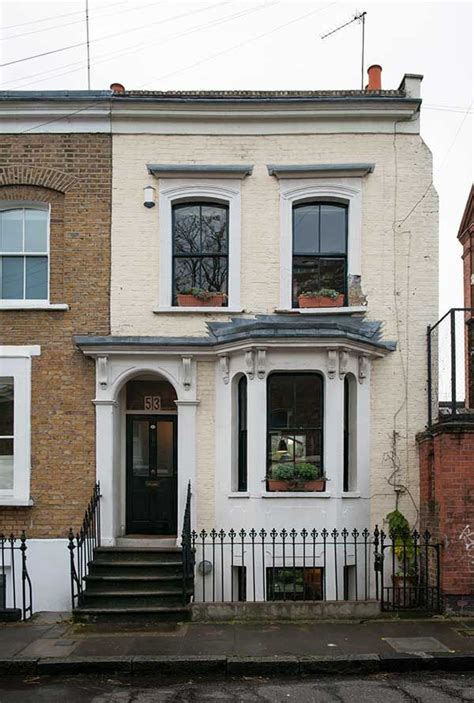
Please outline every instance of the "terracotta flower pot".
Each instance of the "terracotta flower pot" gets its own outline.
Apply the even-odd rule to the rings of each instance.
[[[336,298],[332,298],[325,296],[314,296],[298,295],[298,303],[300,308],[315,308],[338,307],[342,307],[344,303],[344,294],[339,294]]]
[[[276,479],[268,479],[268,490],[276,492],[292,492],[296,491],[309,492],[323,492],[325,489],[325,479],[317,479],[304,482],[294,482]]]
[[[178,294],[177,297],[178,306],[183,307],[222,307],[224,302],[224,293],[212,293],[209,297],[203,299],[191,294]]]

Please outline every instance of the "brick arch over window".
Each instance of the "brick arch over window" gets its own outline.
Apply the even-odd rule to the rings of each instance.
[[[72,174],[66,173],[59,170],[45,167],[38,167],[22,165],[14,165],[6,167],[0,168],[0,186],[23,185],[37,186],[60,192],[65,193],[73,188],[79,183],[79,179]]]

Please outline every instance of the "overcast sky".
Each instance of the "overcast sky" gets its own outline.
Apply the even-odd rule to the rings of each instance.
[[[172,89],[355,89],[360,87],[361,27],[356,22],[323,41],[319,36],[351,18],[356,11],[366,10],[366,66],[379,62],[383,67],[383,88],[397,88],[404,73],[423,73],[422,135],[434,154],[434,181],[440,197],[440,312],[462,304],[461,250],[455,238],[472,180],[472,7],[470,2],[369,2],[365,3],[280,1],[272,0],[232,1],[132,0],[89,0],[91,73],[91,88],[105,89],[116,80],[127,88]],[[54,2],[1,1],[1,64],[85,42],[85,0]],[[82,46],[4,67],[0,76],[0,90],[87,89],[86,48]]]

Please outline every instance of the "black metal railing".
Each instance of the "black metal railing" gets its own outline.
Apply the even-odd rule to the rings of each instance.
[[[72,609],[81,604],[84,587],[84,577],[88,574],[90,562],[92,561],[95,547],[100,547],[101,542],[100,489],[100,482],[95,485],[93,493],[86,510],[80,530],[75,535],[71,527],[68,536],[69,541],[68,546],[70,554],[70,571],[71,593]]]
[[[33,610],[32,584],[27,567],[27,542],[24,530],[19,538],[11,534],[7,536],[0,534],[0,618],[4,617],[10,619],[21,619],[25,620],[32,616]],[[20,588],[21,581],[21,597],[18,592]]]
[[[189,481],[188,485],[186,502],[183,521],[182,538],[183,591],[183,604],[187,603],[191,594],[194,595],[194,566],[195,568],[194,551],[192,542],[191,519],[191,484]]]
[[[452,308],[433,325],[427,327],[428,415],[428,427],[439,420],[448,420],[466,412],[466,409],[474,409],[474,308]]]
[[[388,561],[388,568],[381,569],[381,593],[382,609],[386,611],[418,609],[437,612],[441,611],[440,560],[440,551],[441,545],[432,542],[430,533],[426,531],[422,534],[414,531],[392,532],[386,536],[383,530],[380,534],[380,551],[384,560]],[[390,580],[387,586],[387,575]]]
[[[263,601],[380,600],[384,610],[401,610],[413,607],[430,610],[439,610],[439,545],[433,545],[428,533],[422,540],[416,531],[389,537],[376,526],[374,530],[294,530],[210,530],[191,533],[191,550],[197,566],[195,600],[205,602]],[[435,548],[436,557],[434,561],[425,559],[422,549]],[[416,598],[409,595],[409,588],[416,589]],[[410,579],[415,568],[416,586]],[[401,572],[404,576],[401,582],[396,580]],[[414,568],[412,562],[414,544]]]

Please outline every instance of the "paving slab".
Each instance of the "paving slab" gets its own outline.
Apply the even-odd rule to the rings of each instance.
[[[384,637],[383,640],[397,652],[411,654],[421,652],[425,653],[438,652],[450,652],[450,648],[443,644],[437,639],[433,637],[415,637],[400,637],[396,638],[388,637]]]

